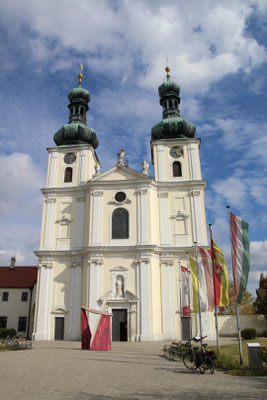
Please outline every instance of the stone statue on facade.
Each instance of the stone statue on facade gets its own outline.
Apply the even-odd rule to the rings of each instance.
[[[121,149],[118,154],[118,160],[117,165],[124,166],[124,162],[123,159],[125,154],[125,150],[123,149]]]
[[[143,159],[142,166],[142,173],[146,175],[148,175],[148,173],[149,163],[144,160]]]
[[[123,298],[124,296],[124,281],[122,276],[117,276],[115,286],[116,284],[116,293],[115,297],[118,298]]]

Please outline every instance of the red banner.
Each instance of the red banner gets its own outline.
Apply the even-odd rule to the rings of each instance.
[[[86,311],[83,309],[81,309],[81,337],[82,349],[88,349],[90,350],[91,333],[89,326],[88,321],[86,314]]]
[[[94,338],[91,346],[91,350],[106,351],[111,350],[111,327],[110,320],[111,316],[103,314],[100,319]]]

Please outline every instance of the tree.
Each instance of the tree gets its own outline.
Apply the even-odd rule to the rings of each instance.
[[[245,315],[254,314],[255,312],[253,303],[255,299],[254,298],[250,292],[246,290],[242,298],[241,304],[239,304],[239,314],[241,315]],[[236,315],[236,306],[235,299],[234,286],[233,281],[229,281],[228,293],[229,299],[229,305],[225,308],[223,312],[220,313],[224,314],[231,315]]]
[[[264,276],[265,275],[261,274],[259,284],[259,289],[256,290],[256,299],[254,303],[255,308],[257,313],[267,316],[267,276],[264,277]]]

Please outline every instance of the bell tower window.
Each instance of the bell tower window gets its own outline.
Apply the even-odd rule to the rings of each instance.
[[[182,175],[182,170],[181,163],[179,161],[175,161],[175,163],[174,161],[172,166],[173,170],[173,177],[181,177]]]
[[[129,238],[129,214],[127,210],[123,208],[118,208],[116,209],[115,209],[112,215],[112,239],[125,239]]]
[[[64,183],[72,182],[72,175],[73,171],[71,167],[67,167],[65,170],[64,179]]]

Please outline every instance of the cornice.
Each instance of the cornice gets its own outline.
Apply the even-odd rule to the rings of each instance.
[[[68,193],[73,195],[74,194],[78,195],[81,194],[85,195],[87,187],[84,185],[81,187],[82,186],[63,187],[51,187],[42,188],[40,189],[44,196],[45,195],[54,195],[54,196],[58,194],[68,194]]]
[[[191,251],[194,255],[195,247],[192,243],[192,245],[178,247],[176,246],[162,246],[154,244],[147,244],[145,245],[121,246],[93,246],[85,247],[81,249],[77,250],[38,250],[33,253],[38,257],[48,257],[51,259],[54,257],[58,257],[83,256],[92,254],[101,253],[101,257],[104,257],[106,253],[129,253],[142,252],[159,254],[160,253],[162,257],[171,253],[173,256],[182,253],[189,252]],[[209,245],[200,243],[198,246],[209,250]],[[94,259],[96,257],[93,255]]]
[[[162,145],[166,146],[166,144],[173,146],[183,144],[185,145],[191,143],[199,143],[200,145],[201,139],[199,138],[177,138],[171,139],[173,138],[166,138],[168,139],[163,139],[151,140],[150,143],[151,147],[153,145]]]

